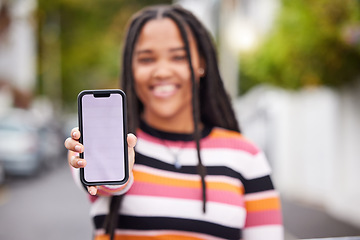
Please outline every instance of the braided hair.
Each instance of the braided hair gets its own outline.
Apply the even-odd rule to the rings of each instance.
[[[167,18],[171,19],[177,26],[184,43],[192,82],[192,97],[194,129],[194,139],[196,143],[198,161],[197,170],[201,177],[203,206],[203,212],[206,212],[206,181],[205,183],[206,169],[202,163],[200,151],[200,141],[201,135],[199,127],[199,123],[212,126],[216,126],[239,132],[240,130],[232,108],[230,99],[226,92],[218,69],[216,52],[211,38],[204,26],[202,25],[192,13],[179,6],[173,5],[158,5],[145,8],[134,15],[129,24],[124,46],[123,50],[122,69],[122,89],[127,93],[127,99],[128,109],[131,109],[128,114],[128,124],[130,132],[135,132],[139,126],[140,122],[140,116],[144,108],[142,103],[136,94],[135,89],[135,83],[132,68],[132,61],[134,49],[142,28],[148,21],[156,19]],[[195,81],[195,76],[192,64],[189,43],[188,28],[194,37],[200,56],[205,62],[205,74],[200,78],[200,82]],[[118,213],[122,197],[120,196],[113,196],[110,205],[110,211],[105,221],[105,228],[113,240],[115,227],[117,227]]]

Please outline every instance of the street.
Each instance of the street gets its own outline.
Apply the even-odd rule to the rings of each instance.
[[[59,164],[56,168],[42,173],[38,176],[31,178],[11,178],[6,181],[5,185],[0,187],[0,240],[37,240],[41,239],[54,240],[91,239],[92,233],[92,227],[89,216],[89,202],[84,192],[76,186],[73,180],[65,159],[63,163]]]

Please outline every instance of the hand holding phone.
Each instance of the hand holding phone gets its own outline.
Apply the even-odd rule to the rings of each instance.
[[[80,154],[83,150],[83,145],[79,143],[80,135],[81,135],[78,127],[71,129],[71,136],[66,139],[64,143],[65,147],[69,150],[68,155],[68,159],[69,165],[76,169],[82,168],[86,166],[86,159],[83,159],[79,157],[79,152]],[[127,136],[128,153],[129,173],[131,173],[135,160],[135,150],[134,150],[137,140],[136,136],[132,133],[128,133]],[[98,186],[87,186],[87,188],[88,192],[92,195],[96,195],[98,190]],[[118,189],[121,190],[122,188]]]
[[[87,90],[81,92],[78,96],[78,105],[79,127],[81,135],[79,141],[83,146],[83,151],[80,155],[80,158],[85,159],[87,163],[85,167],[80,169],[80,178],[83,184],[88,186],[99,185],[107,185],[114,184],[119,185],[124,183],[128,180],[129,174],[127,140],[126,113],[126,100],[124,92],[120,90]]]

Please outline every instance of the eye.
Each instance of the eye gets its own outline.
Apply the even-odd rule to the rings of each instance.
[[[176,55],[171,58],[175,61],[186,61],[187,60],[187,56],[184,54],[180,54],[182,55]]]
[[[139,57],[138,60],[139,63],[145,63],[143,64],[151,63],[155,61],[155,58],[151,57]]]

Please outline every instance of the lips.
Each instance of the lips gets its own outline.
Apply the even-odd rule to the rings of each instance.
[[[152,87],[152,91],[154,95],[154,96],[162,98],[164,98],[172,96],[176,92],[177,88],[178,87],[174,84],[162,84],[160,85],[156,85]]]

